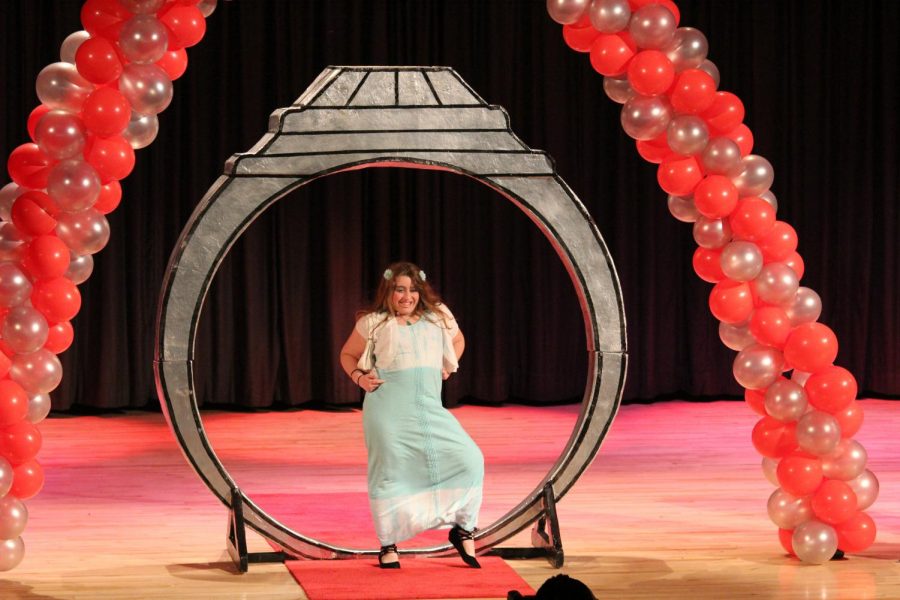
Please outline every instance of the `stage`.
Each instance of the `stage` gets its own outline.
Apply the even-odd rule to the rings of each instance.
[[[566,560],[557,572],[541,559],[509,562],[533,588],[559,571],[587,582],[598,598],[900,598],[900,445],[896,426],[900,403],[880,400],[865,400],[866,420],[857,438],[869,452],[869,467],[880,478],[881,495],[870,511],[880,530],[875,544],[864,553],[815,567],[785,556],[766,512],[766,501],[773,488],[763,476],[749,434],[758,417],[742,402],[685,403],[670,402],[622,407],[594,463],[558,505]],[[225,551],[226,511],[189,468],[160,413],[129,412],[99,416],[54,416],[41,425],[46,488],[28,503],[25,561],[0,577],[0,598],[16,598],[307,598],[282,564],[251,565],[248,574],[237,574]],[[223,463],[250,498],[304,535],[372,548],[376,545],[365,499],[365,459],[360,412],[294,411],[282,412],[203,412],[204,426]],[[493,521],[530,493],[559,454],[577,417],[578,405],[540,408],[511,405],[502,407],[463,406],[453,411],[481,446],[487,459],[483,524]],[[263,540],[251,531],[247,537],[251,552],[270,550]],[[528,545],[527,530],[504,545]]]

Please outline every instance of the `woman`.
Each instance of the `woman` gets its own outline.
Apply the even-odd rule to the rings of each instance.
[[[341,351],[340,362],[347,375],[366,392],[363,408],[363,423],[368,456],[368,487],[371,511],[380,543],[379,564],[382,568],[400,568],[396,544],[429,529],[451,527],[449,539],[468,566],[480,567],[474,555],[473,535],[482,498],[483,458],[481,451],[451,413],[443,408],[440,398],[442,381],[455,372],[466,343],[454,317],[427,282],[425,273],[411,262],[397,262],[384,271],[371,310],[362,313]],[[369,343],[374,352],[373,369],[362,358]]]

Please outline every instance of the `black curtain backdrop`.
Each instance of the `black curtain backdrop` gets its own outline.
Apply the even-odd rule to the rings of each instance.
[[[734,353],[721,345],[706,301],[711,286],[693,275],[691,227],[672,219],[655,180],[655,166],[642,162],[619,126],[619,106],[608,100],[586,56],[567,49],[542,0],[315,0],[220,0],[203,41],[191,50],[188,72],[175,83],[175,101],[161,116],[157,142],[139,152],[136,170],[123,182],[123,205],[109,217],[113,240],[97,256],[93,277],[80,287],[84,306],[75,321],[76,342],[62,357],[66,376],[53,397],[54,409],[144,407],[156,403],[152,368],[155,309],[167,259],[187,218],[231,154],[249,149],[265,132],[269,113],[294,101],[327,65],[444,65],[453,67],[483,98],[508,110],[514,131],[530,146],[550,152],[561,175],[590,210],[615,259],[626,304],[630,364],[625,400],[739,395],[730,371]],[[548,242],[516,207],[477,182],[453,174],[399,169],[369,169],[322,179],[286,197],[257,221],[231,252],[216,279],[203,314],[195,370],[203,403],[252,407],[355,403],[360,396],[338,367],[337,353],[387,263],[404,257],[419,263],[457,314],[469,341],[460,372],[448,385],[447,400],[553,402],[581,398],[586,368],[582,319],[569,279]],[[825,307],[821,320],[837,331],[841,346],[838,363],[852,369],[865,393],[900,396],[900,244],[897,122],[900,3],[761,0],[682,0],[682,25],[700,28],[710,40],[710,56],[723,73],[720,89],[734,92],[744,101],[757,152],[774,164],[780,217],[796,227],[807,272],[802,283],[820,292]],[[0,152],[4,157],[27,139],[26,118],[38,102],[33,85],[41,67],[56,61],[64,37],[79,28],[80,0],[10,0],[0,3],[0,83]]]

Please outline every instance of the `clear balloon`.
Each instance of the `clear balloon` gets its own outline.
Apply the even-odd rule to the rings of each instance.
[[[0,330],[4,342],[17,353],[23,354],[35,351],[42,347],[47,340],[48,330],[48,325],[45,318],[40,312],[29,306],[18,306],[10,310],[6,317]]]
[[[101,184],[99,176],[94,168],[88,163],[78,159],[72,159],[61,162],[52,169],[48,177],[47,192],[61,210],[66,211],[79,211],[89,208],[95,204],[100,192]]]
[[[588,8],[591,0],[547,0],[546,5],[549,16],[555,21],[560,24],[571,24],[577,22],[582,16]]]
[[[0,226],[0,261],[15,261],[20,259],[23,248],[23,239],[21,234],[12,222],[3,222]],[[2,305],[2,300],[0,300],[0,305]]]
[[[831,453],[823,457],[822,463],[824,475],[829,478],[847,481],[854,480],[866,471],[867,457],[867,451],[858,441],[851,439],[843,439],[836,444]]]
[[[687,156],[697,154],[704,150],[709,139],[709,134],[705,122],[702,118],[691,115],[682,115],[671,119],[667,128],[667,141],[670,148],[676,153]]]
[[[804,415],[809,404],[803,387],[795,382],[785,379],[778,379],[765,392],[765,406],[767,414],[780,421],[785,422],[795,421]]]
[[[121,5],[129,12],[138,15],[147,15],[154,14],[160,10],[165,4],[167,0],[119,0]]]
[[[733,362],[733,374],[738,383],[743,387],[749,389],[765,389],[774,383],[782,371],[784,361],[782,353],[771,347],[755,344],[740,351]]]
[[[40,349],[32,353],[18,355],[13,359],[9,374],[10,378],[31,394],[48,393],[54,390],[60,383],[62,376],[62,367],[56,355],[44,349]]]
[[[154,115],[143,115],[133,111],[129,124],[122,135],[134,149],[138,149],[143,148],[151,144],[155,139],[158,133],[159,126],[157,117]]]
[[[777,471],[778,461],[777,459],[764,456],[761,463],[761,468],[766,479],[772,484],[777,487],[779,484],[777,477]]]
[[[77,285],[81,284],[89,278],[92,273],[94,263],[91,254],[77,255],[72,253],[69,267],[64,276]]]
[[[63,62],[73,64],[75,63],[75,55],[78,48],[82,43],[91,37],[89,33],[82,30],[74,32],[65,38],[60,49],[60,60]]]
[[[131,105],[134,111],[143,114],[158,114],[167,108],[171,101],[173,94],[173,90],[171,81],[165,72],[159,67],[153,64],[129,64],[124,68],[119,80],[119,89]]]
[[[59,110],[51,110],[39,120],[35,129],[35,140],[41,150],[52,159],[63,160],[79,154],[84,149],[86,138],[86,130],[80,118],[68,112]]]
[[[33,394],[29,397],[28,410],[26,419],[33,424],[37,424],[45,419],[52,408],[50,394],[42,393]]]
[[[822,309],[821,298],[815,291],[807,287],[799,286],[794,297],[793,302],[786,307],[787,314],[794,326],[804,323],[815,322],[820,317]]]
[[[700,30],[688,27],[683,27],[675,30],[672,39],[663,49],[675,68],[677,73],[687,69],[698,68],[706,58],[708,51],[708,40]]]
[[[692,231],[695,242],[702,247],[712,249],[724,247],[732,238],[732,232],[727,219],[711,219],[702,216],[697,219],[694,225]]]
[[[36,92],[42,103],[52,109],[59,109],[74,113],[79,111],[85,100],[93,89],[92,84],[82,77],[73,64],[65,62],[57,62],[46,66],[39,74],[36,81]]]
[[[755,291],[759,299],[770,304],[781,305],[792,301],[799,288],[799,281],[794,270],[782,263],[774,262],[764,265],[759,274],[754,281]]]
[[[604,90],[606,94],[610,99],[619,104],[623,104],[636,95],[626,77],[604,77],[603,84]]]
[[[95,254],[104,248],[108,242],[110,234],[109,224],[105,217],[97,211],[92,209],[88,209],[80,212],[64,212],[57,215],[56,235],[77,255],[89,254]]]
[[[12,465],[2,456],[0,456],[0,498],[6,496],[12,486],[14,475],[14,471]]]
[[[877,498],[879,493],[879,483],[873,472],[865,469],[860,475],[846,482],[855,493],[857,498],[857,509],[861,511],[865,510],[871,506]]]
[[[758,196],[760,198],[764,200],[769,203],[776,212],[778,208],[778,203],[777,198],[771,190],[767,190]]]
[[[15,183],[8,183],[0,189],[0,220],[7,221],[11,221],[11,209],[14,202],[25,190]]]
[[[831,559],[838,547],[837,533],[833,527],[819,521],[811,520],[796,526],[792,538],[792,546],[795,553],[801,561],[813,564],[823,564]]]
[[[801,417],[797,423],[796,432],[798,444],[805,451],[817,456],[824,456],[833,452],[841,440],[841,434],[840,427],[836,419],[830,414],[816,410],[812,410]],[[825,469],[823,460],[823,474]]]
[[[20,537],[4,540],[0,541],[0,572],[12,570],[21,562],[24,557],[24,543]]]
[[[627,0],[594,0],[589,7],[588,12],[591,23],[595,29],[603,33],[611,34],[620,32],[627,27],[631,18],[631,9]]]
[[[204,17],[209,17],[213,13],[216,8],[217,4],[217,0],[201,0],[197,6],[200,11]]]
[[[744,157],[741,161],[741,170],[739,174],[732,179],[741,196],[757,196],[769,190],[774,180],[774,170],[768,160],[761,156],[752,154]]]
[[[701,216],[694,205],[692,196],[678,196],[668,195],[667,202],[668,208],[671,214],[679,221],[693,223]]]
[[[789,494],[779,487],[771,494],[767,503],[767,511],[770,518],[779,528],[791,530],[814,517],[809,497],[796,497]]]
[[[647,96],[635,95],[624,104],[621,114],[621,123],[627,135],[637,140],[651,140],[666,131],[667,127],[672,116],[672,109],[667,99],[663,96]]]
[[[20,305],[29,298],[32,290],[32,286],[27,276],[12,262],[2,262],[0,265],[0,307],[11,307]]]
[[[26,507],[23,502],[17,498],[10,496],[0,497],[0,540],[5,540],[17,538],[24,530],[28,520],[28,512]]]
[[[677,25],[675,17],[669,9],[660,4],[652,4],[643,6],[634,12],[630,21],[629,30],[636,45],[643,49],[660,49],[665,47],[672,41]]]
[[[720,259],[721,268],[726,277],[738,281],[750,281],[758,275],[763,267],[763,256],[756,244],[748,241],[732,241],[723,248]]]
[[[720,339],[726,347],[736,351],[740,351],[757,342],[750,332],[746,322],[735,324],[720,322],[718,330]]]
[[[714,137],[706,144],[700,157],[701,165],[708,174],[721,175],[731,178],[739,174],[742,168],[740,149],[736,143],[727,137]]]
[[[121,30],[119,38],[119,45],[126,58],[133,63],[140,64],[146,64],[153,63],[161,59],[167,50],[168,44],[168,36],[166,27],[154,16],[146,14],[139,14],[126,21]]]
[[[791,380],[799,385],[803,386],[811,375],[811,373],[797,370],[798,369],[794,369],[791,375]]]
[[[720,74],[717,66],[713,62],[706,58],[697,68],[703,71],[710,75],[713,79],[717,89],[720,83]]]

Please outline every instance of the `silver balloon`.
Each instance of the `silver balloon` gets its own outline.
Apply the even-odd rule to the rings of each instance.
[[[43,393],[31,394],[29,398],[28,409],[26,419],[33,424],[37,424],[45,419],[51,410],[52,406],[49,394]]]
[[[136,15],[147,15],[154,14],[160,10],[165,4],[167,0],[119,0],[121,5],[129,12]]]
[[[604,77],[603,82],[604,91],[610,99],[619,104],[623,104],[636,95],[630,84],[625,76],[619,78],[611,77]]]
[[[799,385],[804,386],[807,381],[811,375],[811,373],[797,370],[796,369],[792,371],[791,377],[791,381]]]
[[[758,390],[765,389],[775,382],[782,371],[784,361],[782,353],[774,348],[758,344],[754,344],[745,348],[738,353],[733,364],[733,374],[738,383],[744,388]]]
[[[161,68],[154,64],[132,64],[125,66],[119,80],[119,89],[131,105],[133,110],[141,114],[158,114],[167,108],[173,97],[172,83],[167,74]]]
[[[151,144],[155,139],[158,133],[159,126],[157,117],[154,115],[144,115],[133,112],[129,123],[122,135],[130,144],[135,149],[141,149]]]
[[[815,291],[807,287],[799,286],[791,303],[786,306],[785,310],[793,326],[817,321],[821,314],[822,308],[821,298]]]
[[[64,276],[77,285],[79,285],[88,279],[92,273],[94,262],[91,254],[81,255],[77,255],[73,253],[70,256],[70,264]]]
[[[21,188],[15,183],[8,183],[0,189],[0,220],[7,221],[11,221],[11,209],[14,202],[20,195],[26,191],[25,189]]]
[[[801,561],[813,564],[822,564],[830,560],[837,549],[838,541],[836,532],[831,526],[819,521],[811,520],[796,526],[792,538],[792,546],[795,553]]]
[[[747,241],[732,241],[724,247],[720,256],[720,265],[724,274],[730,279],[738,281],[749,281],[757,277],[763,267],[763,256],[761,251],[755,243]]]
[[[633,13],[629,26],[629,30],[636,45],[643,49],[662,49],[672,41],[677,25],[674,16],[670,10],[664,6],[659,4],[644,5]]]
[[[46,66],[38,75],[36,82],[36,88],[37,94],[42,103],[52,109],[60,109],[75,113],[79,111],[88,95],[93,91],[93,85],[79,74],[74,64],[63,62],[57,62]]]
[[[730,178],[739,174],[742,168],[740,150],[739,146],[732,139],[725,137],[716,137],[709,140],[700,157],[700,162],[707,174],[723,175]]]
[[[710,219],[701,215],[694,224],[692,233],[695,241],[699,246],[709,249],[716,249],[725,246],[732,238],[732,232],[727,219]]]
[[[678,220],[682,222],[688,222],[693,223],[701,216],[695,205],[692,196],[679,196],[669,195],[667,199],[667,203],[670,213]]]
[[[35,140],[41,150],[51,158],[59,160],[67,159],[80,154],[85,147],[86,139],[86,129],[80,118],[74,114],[61,110],[51,110],[41,117],[35,126]]]
[[[617,33],[627,28],[631,17],[631,11],[628,0],[593,0],[588,10],[588,14],[593,27],[602,33],[610,34]]]
[[[627,135],[637,140],[650,140],[656,138],[665,131],[672,116],[672,108],[664,95],[650,97],[639,95],[635,95],[624,104],[621,113],[621,124]]]
[[[168,38],[167,27],[154,16],[147,14],[138,14],[123,23],[119,36],[119,45],[124,55],[130,62],[140,64],[148,64],[153,63],[161,59],[167,50],[168,44]]]
[[[833,452],[841,440],[841,433],[840,426],[835,418],[830,414],[817,410],[813,410],[800,417],[796,427],[796,438],[801,449],[817,456],[824,456]]]
[[[758,196],[760,198],[764,200],[769,203],[776,212],[778,208],[778,203],[777,199],[775,195],[771,190],[767,190]]]
[[[74,64],[76,52],[82,43],[91,37],[88,32],[83,30],[74,32],[65,38],[60,48],[60,60],[67,63]]]
[[[736,351],[740,351],[757,342],[749,330],[747,323],[732,324],[720,322],[718,330],[720,339],[726,347]]]
[[[107,244],[110,234],[109,225],[104,215],[94,209],[89,209],[79,212],[62,212],[57,215],[56,235],[77,255],[98,253]]]
[[[205,18],[210,16],[216,8],[217,0],[201,0],[197,6]]]
[[[62,367],[56,355],[44,348],[31,353],[16,355],[13,359],[9,372],[9,376],[26,390],[29,394],[48,393],[54,390],[60,383],[62,376]]]
[[[17,498],[10,496],[0,497],[0,539],[4,540],[17,538],[24,531],[28,518],[28,512],[24,503]]]
[[[547,0],[546,5],[549,16],[555,21],[560,24],[571,24],[577,22],[585,12],[590,4],[590,0]]]
[[[21,562],[24,557],[24,543],[20,537],[9,540],[4,540],[0,541],[0,572],[4,571],[8,571],[14,568]]]
[[[718,88],[720,81],[720,75],[719,71],[717,67],[713,62],[706,58],[698,67],[699,69],[707,73],[713,78],[716,88]]]
[[[704,150],[709,140],[709,133],[704,119],[691,115],[682,115],[671,119],[667,128],[667,142],[670,148],[678,154],[688,156],[697,154]]]
[[[770,304],[780,305],[789,303],[793,300],[799,288],[799,281],[795,272],[785,264],[778,262],[772,262],[764,265],[759,274],[754,281],[755,291],[759,299]]]
[[[15,261],[20,259],[23,248],[23,239],[21,234],[12,222],[3,222],[0,226],[0,261]],[[0,299],[0,306],[2,306],[2,299]]]
[[[11,488],[14,477],[14,473],[12,465],[2,456],[0,456],[0,497],[5,496]]]
[[[738,189],[740,197],[749,196],[758,196],[768,190],[771,186],[774,180],[774,170],[768,160],[761,156],[751,154],[742,158],[741,163],[741,172],[736,176],[732,177],[732,181]]]
[[[64,211],[79,211],[89,208],[94,205],[99,195],[101,188],[100,178],[95,169],[88,163],[82,160],[72,159],[58,163],[49,173],[47,187],[47,192],[54,200],[60,209]]]
[[[865,472],[868,457],[865,449],[858,441],[851,439],[841,439],[828,455],[823,457],[822,463],[823,473],[827,478],[848,481],[855,479]]]
[[[863,511],[870,507],[874,503],[878,496],[879,492],[879,482],[873,473],[869,470],[865,470],[857,477],[846,482],[855,493],[857,498],[857,510]]]
[[[800,524],[810,520],[813,516],[813,512],[810,497],[796,497],[779,488],[771,494],[767,503],[767,511],[772,522],[782,529],[792,530]]]
[[[777,379],[765,392],[765,406],[767,414],[776,419],[783,422],[790,422],[795,421],[802,417],[807,410],[808,402],[804,388],[798,383],[785,379]]]
[[[10,307],[17,306],[29,298],[32,291],[32,286],[27,276],[13,263],[8,262],[0,262],[0,307]]]
[[[673,37],[663,49],[667,57],[672,63],[676,72],[699,67],[706,58],[708,51],[708,40],[700,30],[688,27],[683,27],[675,30]]]
[[[36,351],[44,345],[47,340],[49,328],[47,322],[42,313],[30,306],[21,305],[11,309],[7,315],[0,330],[4,342],[16,353],[24,354]]]
[[[767,457],[762,458],[761,468],[766,479],[777,488],[780,484],[777,478],[777,469],[779,461],[778,459]]]

